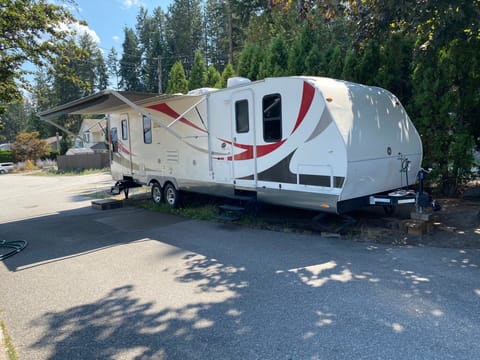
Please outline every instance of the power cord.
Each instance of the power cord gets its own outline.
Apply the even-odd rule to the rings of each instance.
[[[4,240],[0,240],[0,249],[2,248],[11,249],[5,253],[0,253],[0,261],[1,261],[18,253],[24,249],[28,244],[28,242],[24,240],[10,241],[8,242]]]

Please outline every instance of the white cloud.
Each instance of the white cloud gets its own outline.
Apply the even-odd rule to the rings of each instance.
[[[95,30],[89,28],[89,27],[76,22],[77,23],[73,23],[70,25],[70,29],[74,30],[78,35],[87,34],[92,38],[95,43],[99,44],[101,41],[100,37],[99,37],[95,31]]]
[[[117,43],[120,42],[120,37],[118,35],[114,35],[112,38],[114,41],[115,42]]]
[[[77,37],[78,36],[84,34],[88,34],[93,40],[98,45],[101,41],[100,37],[99,37],[95,31],[95,30],[91,29],[87,26],[81,24],[77,22],[73,22],[75,23],[68,23],[70,24],[62,23],[56,28],[60,31],[64,31],[75,32]]]
[[[135,7],[139,7],[143,5],[143,6],[145,5],[143,1],[144,0],[119,0],[121,3],[123,8],[130,9],[128,8]]]

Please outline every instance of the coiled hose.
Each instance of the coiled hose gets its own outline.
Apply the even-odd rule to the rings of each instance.
[[[16,254],[24,249],[28,244],[28,242],[24,240],[10,241],[8,242],[4,240],[0,240],[0,249],[4,248],[9,249],[6,253],[0,253],[0,261],[1,261],[7,258]]]

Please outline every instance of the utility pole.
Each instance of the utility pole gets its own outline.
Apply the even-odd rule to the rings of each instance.
[[[232,11],[231,7],[230,0],[226,0],[227,10],[227,27],[228,35],[227,33],[229,43],[228,60],[233,66],[233,52],[232,23]]]
[[[161,56],[158,56],[157,60],[158,84],[158,93],[161,94],[162,94],[162,63]]]

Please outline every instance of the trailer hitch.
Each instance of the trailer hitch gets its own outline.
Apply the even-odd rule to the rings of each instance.
[[[115,185],[110,188],[110,194],[113,195],[119,195],[123,190],[125,197],[125,199],[128,199],[129,193],[129,189],[132,188],[141,187],[142,185],[138,183],[131,179],[123,179],[125,180],[120,180],[115,183]]]

